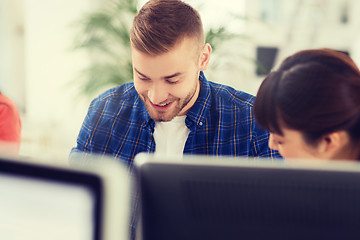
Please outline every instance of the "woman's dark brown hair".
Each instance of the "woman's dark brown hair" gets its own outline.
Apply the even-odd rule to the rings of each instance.
[[[204,34],[201,19],[199,13],[189,5],[179,0],[150,0],[142,7],[134,19],[132,27],[130,31],[130,39],[133,47],[142,52],[152,55],[158,55],[169,51],[177,42],[185,37],[193,37],[199,39],[199,45],[204,45]]]
[[[254,111],[256,119],[261,126],[269,131],[282,135],[281,126],[299,131],[304,135],[305,141],[309,144],[316,144],[321,137],[332,132],[342,130],[347,131],[354,143],[360,142],[360,73],[358,68],[352,60],[345,54],[332,50],[324,49],[300,51],[284,60],[278,70],[271,72],[262,83],[258,91],[255,103]]]

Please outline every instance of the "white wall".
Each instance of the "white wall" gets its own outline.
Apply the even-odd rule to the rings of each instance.
[[[360,2],[356,0],[295,0],[291,1],[283,0],[272,0],[273,5],[277,5],[273,9],[265,4],[268,0],[247,0],[247,16],[252,20],[248,22],[246,31],[253,37],[255,43],[259,45],[272,46],[276,46],[280,48],[280,52],[276,61],[276,66],[287,56],[299,50],[313,48],[331,48],[339,50],[349,51],[354,61],[360,64],[359,54],[358,50],[359,40],[360,15],[358,14],[360,10]],[[264,9],[272,10],[276,12],[276,17],[264,22],[261,19]],[[344,24],[340,21],[343,11],[346,6],[348,11],[348,22]]]
[[[74,86],[78,73],[87,65],[87,56],[83,53],[71,51],[76,33],[80,30],[73,26],[85,12],[94,8],[96,2],[89,0],[35,0],[25,0],[25,19],[24,23],[25,35],[26,112],[23,116],[23,140],[21,150],[22,155],[45,158],[49,156],[65,161],[71,149],[75,144],[75,140],[88,106],[89,102],[81,98],[77,99],[78,93]]]
[[[24,61],[24,29],[23,25],[24,21],[24,8],[23,6],[24,0],[14,0],[10,1],[0,0],[0,91],[12,99],[19,107],[19,109],[23,111],[25,107],[25,92],[24,83],[25,75],[24,68],[25,70]]]

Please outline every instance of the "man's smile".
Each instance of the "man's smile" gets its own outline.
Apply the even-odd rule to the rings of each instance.
[[[150,100],[149,102],[154,109],[158,111],[162,111],[162,112],[167,110],[171,107],[174,102],[174,101],[166,103],[158,104],[153,104]]]

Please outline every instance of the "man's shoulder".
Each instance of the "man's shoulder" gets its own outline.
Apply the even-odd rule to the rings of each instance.
[[[90,108],[98,108],[98,107],[107,105],[108,106],[114,105],[115,106],[119,106],[120,104],[124,106],[131,105],[131,107],[139,96],[136,91],[133,83],[129,82],[119,86],[114,87],[105,91],[92,100],[90,104]]]
[[[217,102],[222,102],[225,104],[234,105],[240,107],[250,107],[252,108],[256,97],[248,93],[238,90],[237,90],[230,86],[217,83],[209,81],[209,85],[212,93],[212,98]]]
[[[134,111],[138,110],[142,112],[142,108],[141,101],[139,101],[139,96],[136,91],[133,82],[129,83],[126,83],[120,86],[115,87],[107,90],[99,95],[99,96],[92,100],[89,107],[89,113],[93,112],[96,115],[104,115],[113,116],[117,114],[123,114],[127,115]]]
[[[112,88],[107,90],[99,95],[95,100],[100,102],[105,101],[125,101],[131,99],[135,97],[139,97],[135,89],[133,82],[129,82]]]

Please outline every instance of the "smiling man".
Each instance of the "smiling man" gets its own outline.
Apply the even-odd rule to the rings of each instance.
[[[259,129],[253,117],[253,106],[254,96],[250,95],[227,86],[208,81],[205,77],[203,71],[207,69],[212,49],[210,45],[206,43],[201,19],[197,11],[187,4],[177,0],[150,0],[141,9],[134,19],[130,34],[134,81],[107,91],[92,101],[78,137],[76,146],[72,152],[79,152],[109,154],[124,161],[131,168],[133,159],[138,152],[153,152],[168,155],[196,154],[262,157],[278,157],[268,147],[268,132]]]
[[[268,132],[258,128],[253,115],[253,108],[254,96],[250,95],[227,86],[208,81],[203,72],[207,69],[211,53],[211,46],[206,43],[201,20],[197,11],[190,6],[178,0],[150,0],[141,9],[134,19],[130,35],[134,81],[114,88],[107,91],[92,101],[77,140],[77,145],[72,152],[107,154],[119,159],[131,169],[135,155],[141,152],[153,152],[164,155],[200,154],[209,155],[224,155],[248,157],[280,157],[268,148]],[[135,217],[131,224],[133,232],[136,221]]]

